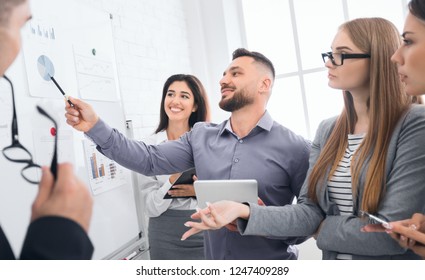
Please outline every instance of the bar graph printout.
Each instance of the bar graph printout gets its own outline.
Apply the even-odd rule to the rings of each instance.
[[[88,139],[84,139],[83,142],[85,157],[86,164],[89,180],[91,190],[93,195],[97,195],[115,188],[126,185],[127,183],[125,175],[125,169],[114,161],[106,157],[96,150],[96,145]]]

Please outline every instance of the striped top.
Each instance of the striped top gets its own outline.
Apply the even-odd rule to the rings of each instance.
[[[328,182],[328,191],[330,200],[335,203],[338,207],[341,215],[351,215],[353,212],[353,206],[351,169],[351,161],[354,154],[362,142],[364,138],[365,134],[348,134],[348,146],[346,149],[343,157],[339,163],[336,170],[333,175]],[[352,259],[352,256],[348,254],[338,254],[337,259]]]

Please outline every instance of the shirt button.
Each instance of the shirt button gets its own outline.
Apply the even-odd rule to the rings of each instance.
[[[235,161],[233,162],[238,163],[239,161],[239,159],[237,158],[233,160]]]
[[[240,138],[239,143],[243,143],[243,140],[241,139]]]

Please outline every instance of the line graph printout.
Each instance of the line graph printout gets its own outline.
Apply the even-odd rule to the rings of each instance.
[[[37,129],[33,131],[34,150],[35,152],[34,156],[37,163],[43,165],[49,165],[53,157],[54,145],[54,136],[57,132],[57,138],[58,142],[57,153],[58,161],[59,163],[66,162],[74,162],[74,150],[72,149],[73,137],[72,131],[68,129],[64,130],[56,131],[53,126],[47,126],[42,129]]]
[[[98,50],[91,48],[83,48],[74,46],[74,57],[77,75],[78,90],[81,98],[90,100],[109,101],[117,101],[117,92],[114,74],[114,69],[112,60]]]
[[[87,139],[83,139],[83,143],[85,155],[86,166],[88,174],[90,185],[93,195],[96,195],[127,184],[125,174],[125,169],[114,161],[102,155],[96,148],[96,144]]]
[[[58,145],[57,150],[57,157],[58,163],[69,162],[74,162],[74,151],[72,147],[73,138],[71,130],[63,130],[58,132],[53,126],[46,125],[41,128],[43,129],[34,129],[32,133],[33,135],[34,162],[42,166],[50,166],[52,162],[53,155],[54,149],[54,143],[56,132],[57,134]],[[41,179],[41,174],[39,171],[38,175],[38,179]]]
[[[34,161],[38,164],[44,166],[50,166],[53,156],[55,135],[57,134],[58,145],[57,150],[57,157],[58,163],[69,162],[75,162],[74,155],[73,144],[73,137],[72,130],[67,129],[58,131],[52,126],[46,126],[41,129],[34,129],[33,132],[34,154]]]

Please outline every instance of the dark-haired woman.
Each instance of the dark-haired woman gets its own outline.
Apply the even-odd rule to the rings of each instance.
[[[412,0],[409,4],[409,13],[406,19],[402,36],[403,38],[403,43],[394,54],[391,60],[397,64],[399,76],[404,84],[406,93],[411,96],[422,96],[425,92],[425,1],[421,0]],[[421,213],[416,213],[409,219],[399,221],[390,223],[391,229],[385,229],[378,225],[369,225],[363,228],[364,231],[372,232],[373,231],[385,231],[403,247],[410,249],[425,259],[425,205]]]
[[[170,187],[180,174],[162,175],[149,177],[140,175],[139,180],[145,213],[149,218],[148,235],[151,259],[204,259],[203,242],[203,235],[199,234],[188,243],[180,241],[180,237],[186,229],[183,224],[194,211],[197,206],[197,199],[191,197],[195,196],[193,184],[187,185],[176,185],[170,192]],[[207,121],[209,111],[207,97],[203,85],[194,75],[178,74],[168,78],[163,87],[162,98],[160,109],[160,122],[154,134],[143,142],[147,144],[159,144],[166,141],[175,140],[190,130],[196,122]],[[168,193],[173,199],[164,199],[164,195]]]

